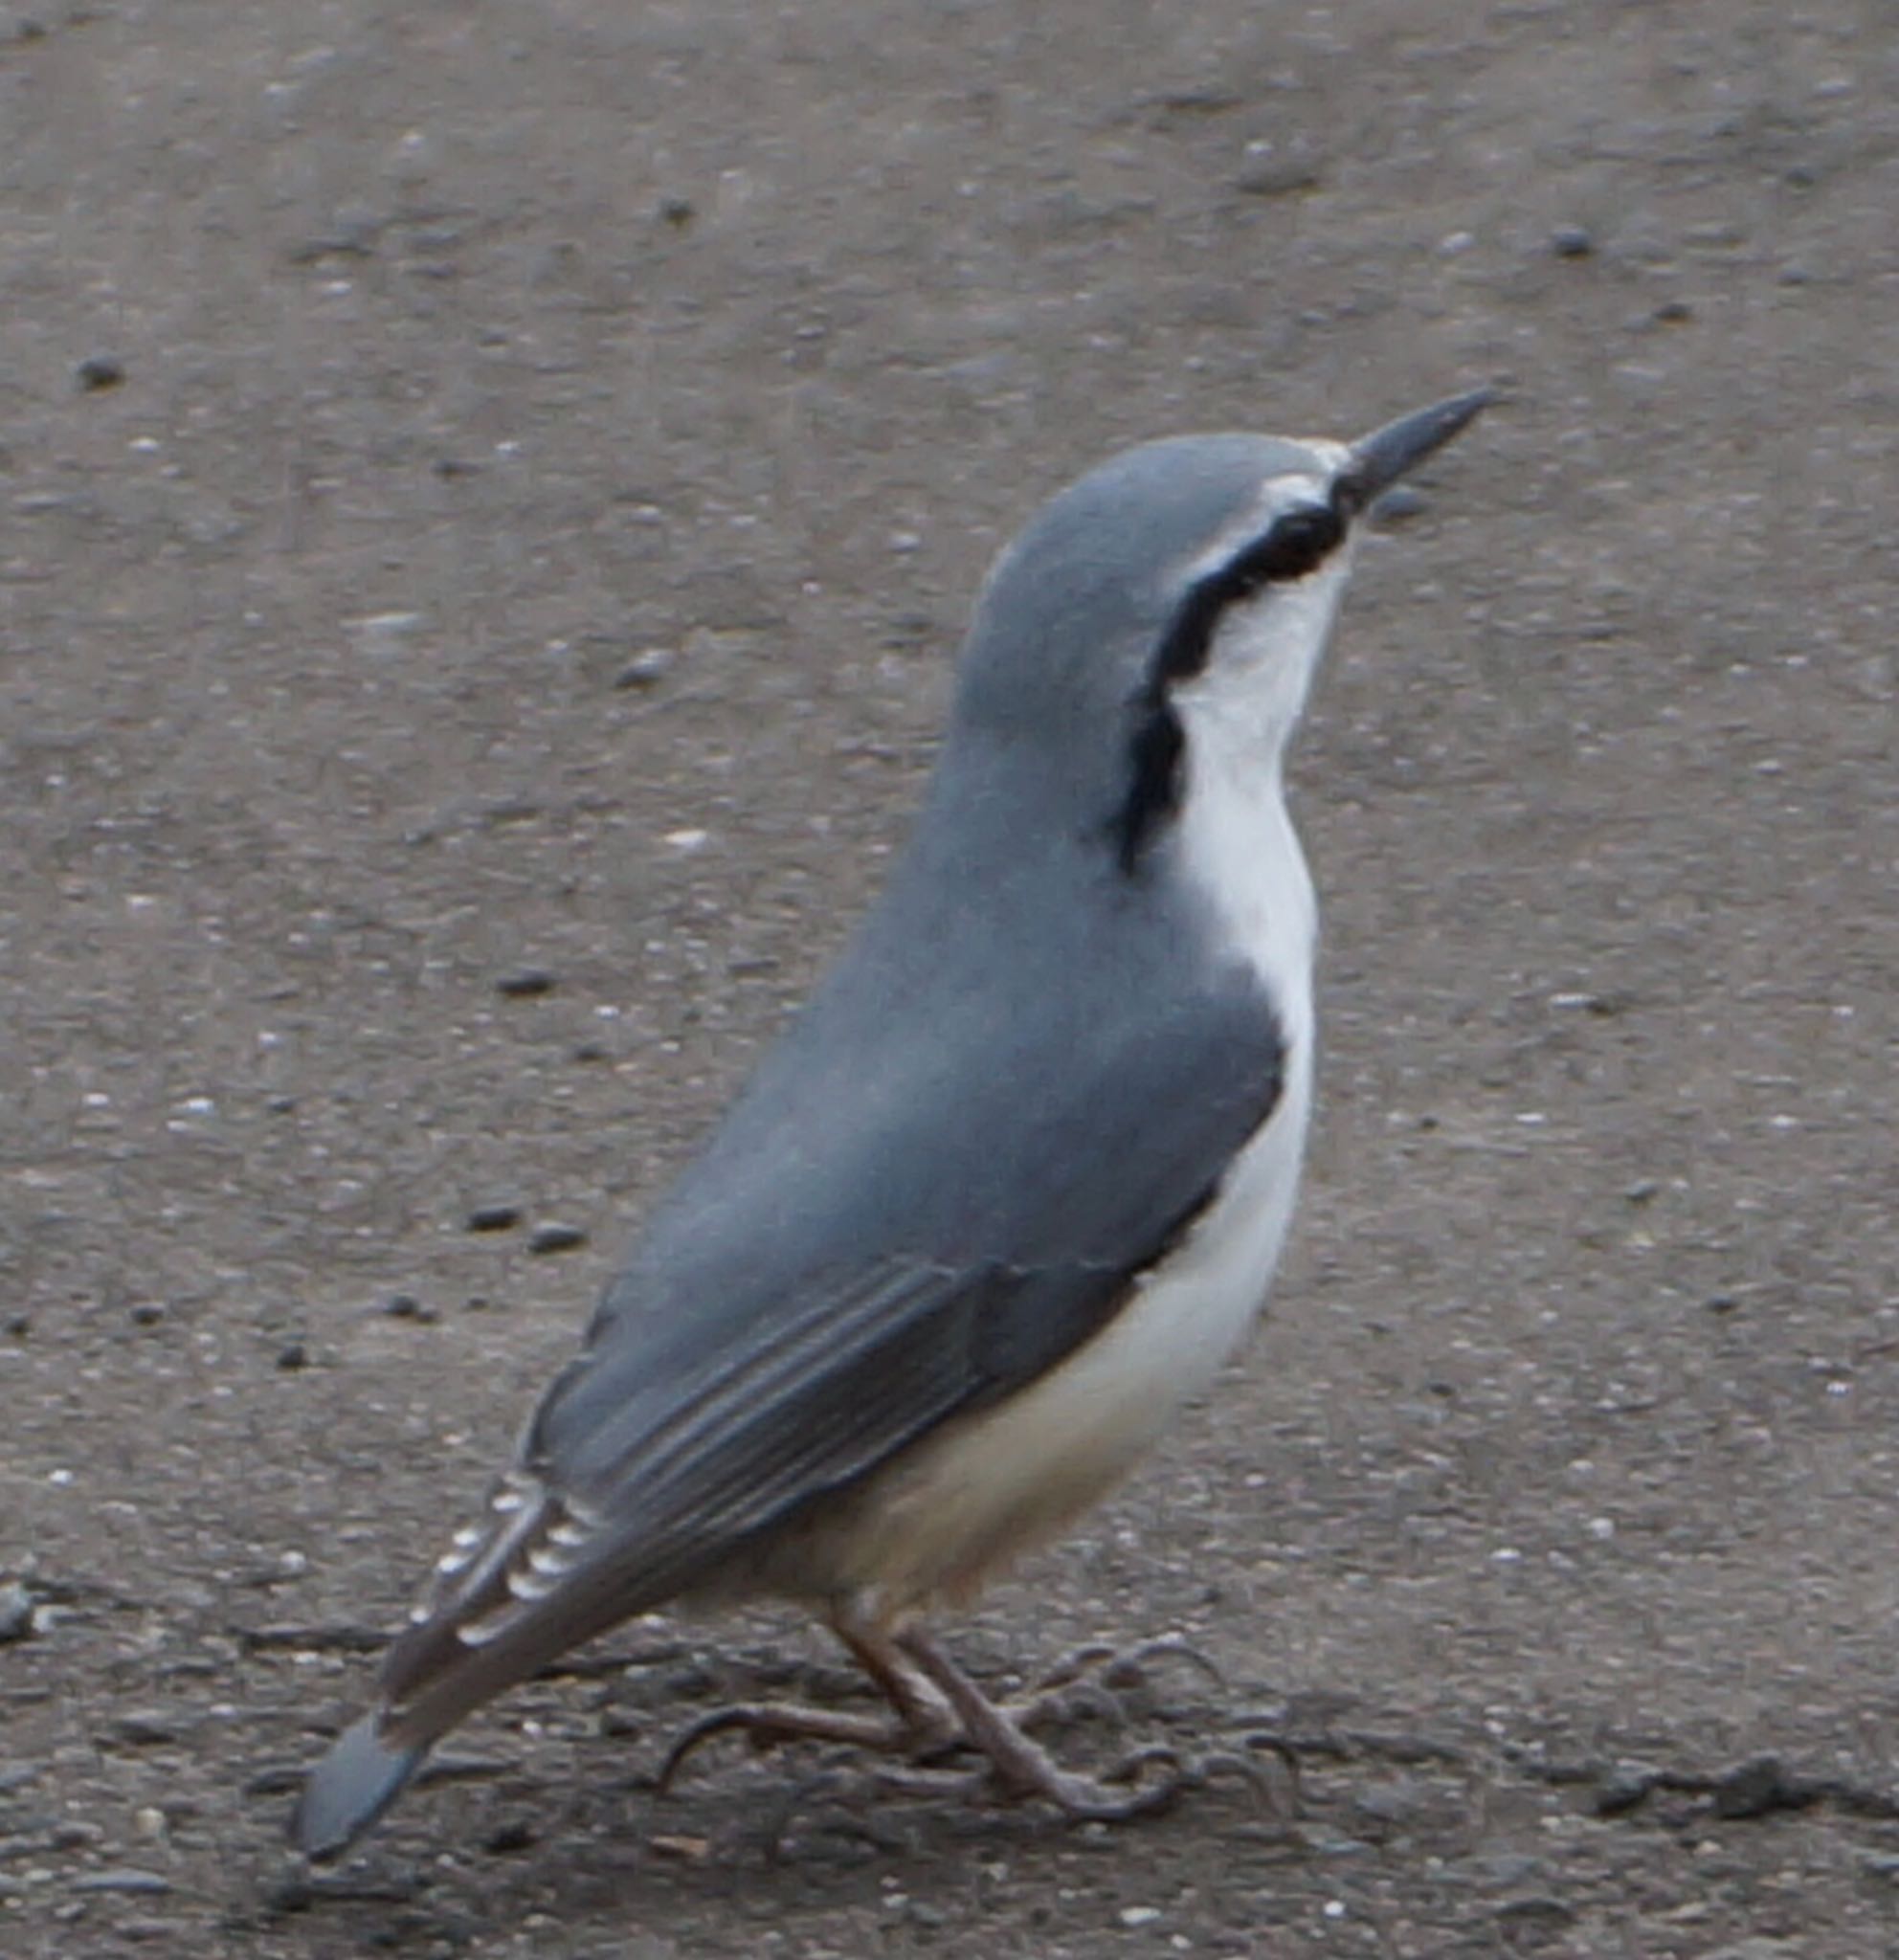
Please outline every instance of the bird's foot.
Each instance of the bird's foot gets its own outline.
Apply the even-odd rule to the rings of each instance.
[[[1260,1767],[1241,1757],[1223,1753],[1190,1759],[1163,1745],[1134,1750],[1098,1779],[1063,1770],[1022,1727],[1027,1715],[992,1701],[927,1629],[917,1626],[899,1637],[907,1655],[943,1696],[961,1724],[963,1743],[987,1758],[991,1780],[1012,1798],[1043,1798],[1076,1820],[1122,1821],[1151,1815],[1169,1808],[1182,1793],[1222,1774],[1238,1775],[1263,1789]],[[1162,1654],[1180,1655],[1211,1669],[1211,1664],[1179,1642],[1160,1640],[1125,1656],[1084,1648],[1068,1659],[1029,1702],[1029,1712],[1043,1704],[1047,1694],[1069,1692],[1075,1683],[1120,1662],[1142,1669]]]

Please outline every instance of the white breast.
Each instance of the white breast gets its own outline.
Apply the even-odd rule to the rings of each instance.
[[[1178,864],[1205,884],[1237,953],[1253,965],[1271,993],[1286,1049],[1279,1102],[1229,1169],[1214,1201],[1166,1260],[1137,1281],[1134,1295],[1099,1334],[1035,1383],[998,1406],[947,1426],[859,1489],[807,1548],[806,1573],[822,1572],[833,1589],[860,1593],[871,1610],[893,1615],[943,1595],[968,1595],[994,1566],[1050,1537],[1111,1488],[1154,1442],[1183,1401],[1205,1389],[1235,1350],[1262,1305],[1291,1217],[1307,1122],[1312,1068],[1311,971],[1316,915],[1310,880],[1281,797],[1276,745],[1264,759],[1242,726],[1209,704],[1185,706],[1193,776],[1180,820]]]

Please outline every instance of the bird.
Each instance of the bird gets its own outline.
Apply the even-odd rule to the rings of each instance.
[[[1229,433],[1158,438],[1123,451],[1057,493],[1000,553],[980,590],[957,661],[947,731],[910,835],[879,899],[642,1227],[473,1520],[457,1533],[384,1658],[372,1704],[308,1773],[290,1828],[311,1859],[336,1857],[380,1817],[442,1737],[475,1710],[584,1641],[659,1606],[775,1600],[830,1627],[890,1704],[890,1716],[765,1703],[715,1714],[685,1740],[737,1725],[762,1745],[804,1735],[897,1751],[917,1764],[972,1757],[988,1788],[1082,1817],[1123,1818],[1157,1807],[1177,1779],[1065,1771],[955,1659],[933,1622],[1109,1493],[1232,1357],[1262,1308],[1295,1205],[1312,1093],[1317,900],[1284,794],[1284,758],[1330,634],[1358,533],[1376,500],[1495,399],[1482,388],[1400,417],[1355,442]]]

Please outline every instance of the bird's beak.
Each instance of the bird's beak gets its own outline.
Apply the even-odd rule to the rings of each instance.
[[[1442,401],[1394,421],[1355,443],[1334,492],[1352,514],[1364,510],[1374,499],[1423,459],[1458,434],[1496,396],[1493,390],[1482,389]]]

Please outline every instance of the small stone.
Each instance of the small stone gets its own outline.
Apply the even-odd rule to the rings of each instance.
[[[34,1602],[23,1584],[15,1580],[0,1586],[0,1645],[24,1640],[35,1631]]]
[[[1590,232],[1580,224],[1566,224],[1556,228],[1551,235],[1550,244],[1552,252],[1557,256],[1565,258],[1579,258],[1591,256],[1595,250],[1595,241]]]
[[[710,1840],[704,1838],[679,1834],[655,1835],[647,1840],[649,1849],[659,1855],[679,1859],[693,1863],[704,1863],[709,1859],[711,1848]]]
[[[1767,1815],[1776,1811],[1804,1808],[1815,1800],[1815,1793],[1790,1777],[1778,1757],[1765,1753],[1734,1767],[1720,1777],[1712,1790],[1714,1815],[1725,1819],[1744,1819]]]
[[[1149,1906],[1128,1906],[1121,1909],[1117,1916],[1122,1926],[1130,1928],[1143,1927],[1158,1922],[1164,1915],[1159,1908]]]
[[[308,1352],[305,1344],[300,1340],[286,1342],[279,1349],[276,1358],[275,1367],[281,1371],[299,1371],[308,1365]]]
[[[662,647],[651,647],[634,657],[615,677],[613,685],[618,690],[642,689],[654,686],[673,669],[678,657],[673,650]]]
[[[1375,523],[1399,523],[1418,515],[1427,508],[1428,500],[1415,485],[1399,483],[1385,491],[1374,500],[1370,513]]]
[[[310,1909],[314,1899],[314,1889],[306,1880],[293,1876],[283,1880],[265,1894],[263,1903],[266,1912],[283,1915],[301,1913]]]
[[[493,1233],[510,1230],[520,1223],[523,1214],[521,1206],[510,1202],[501,1201],[474,1207],[468,1214],[467,1229],[472,1233]]]
[[[1505,1902],[1497,1909],[1498,1918],[1508,1923],[1519,1925],[1531,1924],[1552,1927],[1567,1923],[1575,1917],[1574,1909],[1563,1902],[1551,1896],[1539,1894],[1522,1897]]]
[[[105,1728],[105,1739],[135,1747],[151,1747],[171,1744],[180,1740],[176,1723],[161,1709],[132,1709],[118,1715]]]
[[[1707,1311],[1719,1315],[1726,1315],[1737,1311],[1741,1303],[1737,1296],[1726,1293],[1718,1293],[1708,1298],[1704,1304]]]
[[[533,1255],[549,1255],[575,1249],[587,1243],[587,1234],[580,1228],[560,1222],[548,1222],[535,1228],[527,1239],[527,1250]]]
[[[421,1303],[416,1297],[404,1293],[391,1295],[382,1305],[381,1312],[388,1318],[416,1321],[425,1324],[433,1323],[438,1318],[437,1309]]]
[[[156,1896],[167,1894],[172,1890],[171,1882],[159,1874],[132,1868],[113,1868],[80,1876],[73,1881],[73,1889],[82,1893],[107,1893]]]
[[[32,1320],[29,1314],[23,1312],[11,1314],[0,1324],[11,1338],[23,1339],[30,1333],[32,1326]]]
[[[691,224],[697,213],[693,202],[683,196],[672,195],[661,198],[658,207],[658,214],[662,222],[676,230],[683,230]]]
[[[1429,1807],[1428,1791],[1414,1778],[1400,1777],[1385,1782],[1367,1785],[1356,1792],[1352,1800],[1352,1808],[1360,1819],[1394,1828],[1416,1822]]]
[[[482,1841],[482,1849],[492,1855],[505,1855],[530,1848],[536,1841],[536,1835],[527,1821],[517,1819],[503,1823],[490,1832]]]
[[[126,380],[126,372],[123,364],[114,357],[101,354],[88,357],[80,362],[75,371],[81,391],[91,392],[105,391],[121,385]]]
[[[168,1314],[168,1309],[164,1303],[157,1302],[143,1302],[132,1306],[128,1311],[128,1318],[136,1326],[154,1326],[164,1322]]]
[[[529,969],[500,977],[495,984],[498,991],[505,998],[531,998],[545,995],[552,991],[556,984],[553,974],[542,969]]]
[[[1604,1817],[1622,1815],[1638,1808],[1652,1792],[1658,1779],[1658,1771],[1645,1765],[1624,1761],[1615,1765],[1605,1771],[1596,1786],[1593,1802],[1596,1815]]]
[[[1267,198],[1288,195],[1319,187],[1323,179],[1322,161],[1316,154],[1295,147],[1282,151],[1261,151],[1251,155],[1235,179],[1235,188],[1243,194]]]
[[[1658,323],[1666,324],[1686,323],[1694,317],[1694,309],[1689,301],[1680,299],[1673,299],[1662,302],[1653,309],[1652,318]]]

